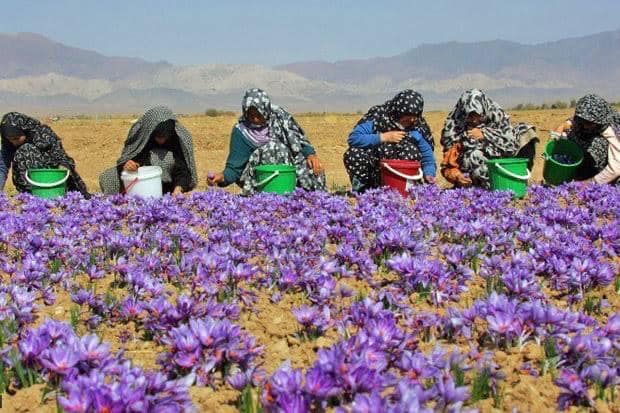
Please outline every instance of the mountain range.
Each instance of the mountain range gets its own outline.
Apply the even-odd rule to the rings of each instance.
[[[616,101],[620,96],[620,30],[616,30],[583,37],[531,45],[499,40],[471,43],[453,42],[421,45],[396,56],[330,62],[316,61],[298,62],[278,66],[215,64],[180,66],[163,61],[152,62],[130,57],[109,57],[96,52],[67,46],[35,33],[0,34],[0,111],[21,110],[51,113],[115,113],[138,112],[157,104],[169,105],[179,112],[200,113],[209,108],[238,110],[243,91],[251,87],[260,87],[268,91],[275,101],[294,111],[355,111],[383,101],[402,89],[412,88],[422,92],[430,109],[449,108],[462,91],[474,87],[483,89],[505,106],[528,102],[535,103],[572,99],[591,91]]]

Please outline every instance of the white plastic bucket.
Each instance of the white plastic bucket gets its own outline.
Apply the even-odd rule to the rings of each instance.
[[[158,166],[145,166],[143,167],[139,167],[137,172],[122,171],[121,176],[125,190],[128,195],[137,196],[144,198],[158,198],[162,197],[162,169]]]

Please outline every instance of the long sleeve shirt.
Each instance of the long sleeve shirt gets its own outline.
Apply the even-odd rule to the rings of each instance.
[[[223,173],[224,177],[224,182],[219,186],[226,186],[238,182],[245,167],[251,155],[259,147],[245,137],[242,131],[236,125],[231,132],[231,136],[228,155]],[[315,155],[315,149],[310,145],[306,144],[302,144],[301,153],[306,158],[311,155]]]
[[[593,178],[594,182],[601,184],[613,182],[620,178],[620,136],[617,136],[612,127],[609,127],[601,134],[609,143],[608,149],[607,166]]]
[[[381,145],[380,134],[376,132],[374,125],[374,121],[371,120],[357,125],[350,134],[348,138],[348,143],[350,147],[367,148]],[[418,130],[413,130],[408,133],[408,138],[414,141],[420,150],[421,156],[420,160],[424,176],[436,176],[436,165],[433,150],[431,146]]]

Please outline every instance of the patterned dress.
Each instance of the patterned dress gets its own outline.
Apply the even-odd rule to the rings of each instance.
[[[309,141],[300,125],[295,120],[292,115],[283,109],[271,103],[269,96],[260,89],[255,88],[247,91],[244,96],[242,103],[242,114],[238,123],[249,123],[245,117],[248,109],[252,106],[262,115],[267,122],[269,141],[258,147],[251,155],[241,175],[239,181],[243,194],[247,195],[255,193],[258,189],[255,171],[257,166],[267,164],[285,164],[295,166],[297,177],[297,186],[309,191],[320,190],[326,190],[326,179],[324,173],[316,175],[308,165],[305,157],[302,152],[302,144],[310,145]]]
[[[522,123],[512,128],[509,116],[498,104],[490,99],[481,90],[473,89],[465,92],[459,99],[455,107],[449,114],[442,129],[441,143],[444,153],[455,145],[461,145],[457,162],[460,171],[469,175],[473,185],[489,189],[489,175],[486,161],[490,159],[518,156],[521,149],[528,153],[522,157],[530,158],[530,165],[533,161],[534,153],[534,145],[538,140],[535,134],[535,130],[532,126]],[[476,113],[482,117],[482,123],[479,127],[483,135],[483,139],[478,139],[468,136],[467,118],[470,113]]]
[[[349,147],[342,158],[351,182],[353,190],[357,192],[380,186],[380,174],[379,163],[381,159],[421,160],[421,154],[415,142],[409,139],[403,139],[398,144],[388,143],[382,143],[373,147]],[[396,121],[404,115],[417,115],[416,123],[410,130],[418,130],[433,148],[434,146],[431,130],[426,121],[422,116],[424,104],[423,98],[418,92],[408,89],[398,93],[395,97],[382,104],[371,107],[367,113],[358,121],[357,125],[370,121],[374,121],[375,134],[392,131],[401,131],[405,129]]]

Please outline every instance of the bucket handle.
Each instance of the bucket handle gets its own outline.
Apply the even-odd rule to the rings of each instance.
[[[421,169],[418,174],[419,175],[406,175],[394,169],[389,165],[387,163],[383,163],[383,166],[388,170],[394,174],[404,179],[409,180],[421,180],[423,177],[423,172]]]
[[[68,171],[67,169],[65,177],[60,180],[56,182],[50,183],[41,183],[35,182],[30,179],[28,175],[28,172],[26,172],[25,177],[26,180],[30,185],[42,188],[51,188],[65,183],[69,177],[70,173],[69,169]]]
[[[499,164],[495,164],[496,167],[503,173],[508,176],[518,180],[528,181],[531,177],[531,172],[529,169],[525,169],[527,170],[527,175],[523,176],[514,174],[514,173],[506,169],[502,166]]]
[[[280,171],[275,170],[270,176],[269,176],[256,184],[258,187],[262,186],[266,184],[276,177],[280,174]]]
[[[122,193],[128,193],[130,189],[138,183],[139,179],[137,176],[136,178],[131,181],[125,188],[124,186],[124,192]]]

